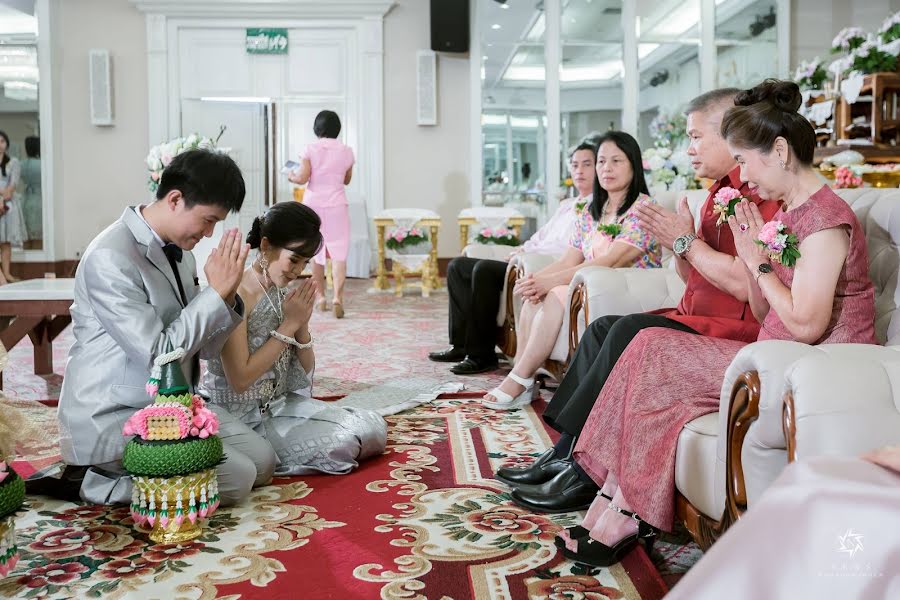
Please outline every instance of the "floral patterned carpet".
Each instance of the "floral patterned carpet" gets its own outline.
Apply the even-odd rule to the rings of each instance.
[[[553,443],[539,416],[545,404],[539,400],[526,410],[499,412],[486,410],[473,399],[500,381],[504,371],[463,379],[468,389],[389,417],[388,452],[349,475],[280,479],[256,491],[240,507],[219,510],[206,524],[203,537],[185,545],[157,545],[134,527],[126,509],[79,505],[38,497],[29,498],[30,510],[17,517],[21,558],[14,572],[0,582],[0,596],[42,598],[344,598],[463,599],[661,598],[674,579],[696,560],[697,551],[678,537],[659,542],[651,560],[640,548],[609,569],[586,568],[560,558],[552,542],[558,530],[579,523],[581,514],[538,515],[512,505],[506,487],[490,477],[497,466],[527,462]],[[446,344],[446,295],[396,297],[366,293],[368,281],[350,281],[346,319],[339,321],[327,314],[316,314],[312,328],[317,341],[316,396],[338,396],[402,378],[432,378],[438,383],[456,380],[442,364],[427,361],[427,352]],[[30,348],[23,344],[11,350],[4,388],[41,431],[22,445],[16,468],[26,477],[57,462],[53,410],[36,402],[56,399],[71,336],[68,331],[60,337],[54,352],[56,376],[39,377],[32,374]]]

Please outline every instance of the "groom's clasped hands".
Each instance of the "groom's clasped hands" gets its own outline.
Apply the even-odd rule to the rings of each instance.
[[[236,228],[231,228],[224,233],[217,247],[213,249],[205,265],[204,270],[208,283],[228,304],[233,305],[235,300],[235,295],[242,278],[246,261],[250,248],[249,244],[243,243],[240,231]]]

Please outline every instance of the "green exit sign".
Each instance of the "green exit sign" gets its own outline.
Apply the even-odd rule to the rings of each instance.
[[[288,30],[285,28],[246,28],[246,51],[250,54],[287,54],[288,48]]]

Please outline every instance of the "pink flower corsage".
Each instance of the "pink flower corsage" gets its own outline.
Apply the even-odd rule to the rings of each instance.
[[[863,182],[862,178],[858,176],[848,167],[843,166],[836,169],[835,174],[835,188],[857,188],[862,186]]]
[[[801,256],[799,249],[799,241],[796,235],[788,230],[782,221],[774,220],[766,223],[761,229],[755,243],[764,248],[770,259],[787,267],[793,267]]]
[[[734,215],[734,208],[741,200],[745,198],[739,191],[731,187],[722,187],[716,193],[713,200],[713,210],[714,214],[719,215],[715,226],[719,227],[726,222],[728,217]]]

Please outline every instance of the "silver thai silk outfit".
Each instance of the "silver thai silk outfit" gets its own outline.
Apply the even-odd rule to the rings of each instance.
[[[80,490],[82,499],[94,503],[128,503],[131,499],[131,481],[120,464],[127,438],[122,435],[123,425],[135,412],[153,402],[144,389],[155,357],[171,348],[184,348],[185,355],[180,364],[187,381],[194,383],[199,379],[198,358],[217,358],[226,339],[243,318],[243,304],[238,296],[235,307],[228,306],[213,288],[202,289],[197,283],[195,260],[186,250],[181,261],[175,263],[186,297],[182,300],[174,269],[165,256],[161,239],[142,218],[138,207],[128,207],[121,218],[94,239],[82,257],[75,278],[74,302],[71,311],[75,341],[70,350],[59,402],[60,450],[65,464],[90,466]],[[216,468],[223,506],[236,503],[248,494],[252,486],[265,484],[271,476],[276,458],[267,442],[223,410],[216,408],[220,423],[219,435],[225,446],[226,461]]]
[[[237,393],[227,383],[221,358],[209,360],[202,384],[211,404],[224,408],[271,443],[278,459],[275,474],[282,476],[301,475],[315,473],[344,474],[358,466],[358,462],[383,453],[386,445],[386,424],[383,418],[373,411],[355,408],[339,408],[312,398],[312,375],[305,372],[293,347],[288,347],[281,354],[273,367],[243,393]],[[281,320],[274,307],[281,305],[283,292],[273,287],[267,290],[268,300],[261,298],[247,318],[249,352],[253,354],[269,339],[271,331],[279,327]]]

